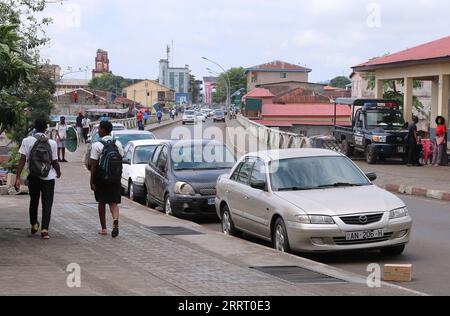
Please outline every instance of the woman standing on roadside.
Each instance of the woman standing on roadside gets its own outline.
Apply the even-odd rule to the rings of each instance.
[[[447,166],[448,164],[447,145],[448,139],[446,121],[444,117],[440,116],[435,120],[438,126],[436,129],[436,133],[435,146],[433,158],[433,166]]]

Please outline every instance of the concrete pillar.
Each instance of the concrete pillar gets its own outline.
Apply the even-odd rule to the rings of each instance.
[[[383,99],[384,95],[384,81],[382,80],[376,79],[375,82],[375,98],[378,99]]]
[[[438,113],[442,116],[448,120],[449,116],[449,110],[450,88],[450,76],[448,75],[440,75],[439,77],[438,108]]]
[[[437,123],[436,125],[435,119],[439,114],[439,106],[438,102],[439,96],[439,79],[432,81],[432,87],[431,94],[432,98],[431,109],[431,115],[430,120],[431,125],[430,126],[432,130],[436,129],[437,127]]]
[[[405,78],[404,81],[404,116],[406,121],[409,122],[412,120],[413,112],[413,78]]]

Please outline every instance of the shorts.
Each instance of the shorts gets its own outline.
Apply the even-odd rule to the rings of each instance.
[[[103,184],[97,181],[96,184],[96,188],[95,197],[97,202],[102,202],[106,204],[121,204],[122,198],[122,188],[120,182],[111,184],[112,183],[104,184]]]
[[[65,139],[63,140],[57,140],[57,142],[58,148],[62,149],[66,148],[66,141]]]

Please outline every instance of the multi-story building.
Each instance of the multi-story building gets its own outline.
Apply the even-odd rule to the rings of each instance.
[[[271,83],[290,82],[294,81],[303,82],[309,82],[309,74],[312,70],[301,66],[281,61],[274,61],[269,63],[252,67],[246,69],[247,81],[247,91],[250,91],[254,89],[258,86]]]
[[[208,105],[214,104],[213,103],[213,93],[216,88],[217,88],[218,78],[216,77],[204,77],[203,80],[204,91],[204,95],[203,102]]]
[[[139,103],[143,106],[148,108],[152,108],[156,104],[163,107],[170,103],[175,101],[175,91],[155,81],[151,80],[145,80],[129,86],[124,89],[124,97]]]
[[[167,87],[175,91],[177,103],[189,103],[190,70],[188,65],[185,65],[185,67],[170,67],[169,60],[167,59],[162,59],[159,63],[159,84]]]
[[[93,79],[102,75],[106,73],[110,73],[110,63],[108,55],[108,52],[101,49],[100,48],[97,52],[95,60],[95,68],[92,72],[92,77]]]

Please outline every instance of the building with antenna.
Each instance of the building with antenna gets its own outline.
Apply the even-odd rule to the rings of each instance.
[[[162,85],[168,87],[176,92],[176,99],[177,103],[190,103],[189,96],[190,74],[189,64],[183,67],[171,67],[170,60],[170,47],[167,47],[167,58],[159,60],[159,78],[158,82]]]

